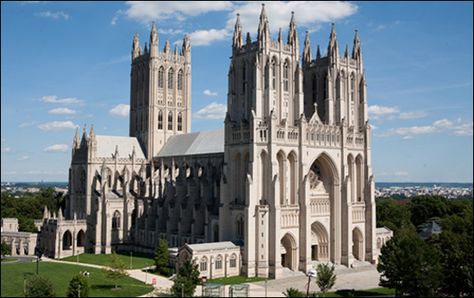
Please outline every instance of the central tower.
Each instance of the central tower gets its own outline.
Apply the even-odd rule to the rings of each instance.
[[[143,52],[139,43],[139,38],[136,33],[133,39],[132,52],[131,81],[130,120],[129,133],[131,137],[137,137],[148,161],[155,157],[169,138],[174,135],[191,132],[191,47],[189,37],[185,34],[180,52],[176,46],[173,53],[169,40],[165,42],[163,52],[159,52],[158,34],[153,21],[149,42],[149,49],[146,43]]]

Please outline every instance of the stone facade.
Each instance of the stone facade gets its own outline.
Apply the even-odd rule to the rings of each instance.
[[[377,256],[375,222],[374,179],[371,167],[370,127],[368,123],[366,86],[359,38],[356,32],[351,56],[347,48],[341,58],[334,25],[330,34],[327,56],[321,56],[319,47],[313,60],[307,33],[301,58],[295,16],[291,16],[287,42],[279,32],[278,40],[272,40],[264,7],[262,7],[256,41],[247,34],[245,44],[239,15],[236,20],[228,78],[228,100],[224,131],[191,133],[191,47],[189,38],[185,35],[181,49],[171,52],[168,40],[161,53],[158,49],[158,34],[153,23],[148,47],[141,49],[137,34],[132,40],[130,137],[112,137],[95,135],[94,130],[74,138],[69,181],[69,198],[62,223],[67,222],[75,232],[85,228],[85,249],[97,253],[109,253],[112,248],[148,252],[152,252],[160,239],[167,239],[172,247],[186,244],[230,241],[241,247],[240,272],[248,276],[281,276],[284,267],[305,272],[320,260],[351,266],[354,260],[374,261]],[[65,234],[65,228],[52,236],[61,239]]]
[[[17,218],[1,218],[1,241],[7,243],[10,247],[11,250],[10,255],[12,256],[21,255],[19,256],[28,255],[30,256],[35,255],[35,250],[37,246],[37,239],[38,235],[34,233],[24,232],[19,232],[19,226]]]

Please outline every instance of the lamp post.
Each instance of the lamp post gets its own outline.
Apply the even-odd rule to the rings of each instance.
[[[309,297],[309,293],[311,277],[316,277],[317,275],[317,274],[316,270],[312,269],[310,270],[309,270],[307,275],[308,277],[308,282],[306,296],[307,298]]]
[[[132,257],[133,253],[134,252],[130,251],[130,269],[132,269]]]
[[[77,263],[79,263],[79,251],[78,249],[76,253],[77,257]]]

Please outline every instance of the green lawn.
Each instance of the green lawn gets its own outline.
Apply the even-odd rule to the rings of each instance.
[[[259,277],[252,277],[248,278],[243,276],[232,276],[234,277],[221,278],[211,279],[207,281],[210,283],[219,283],[227,285],[238,284],[263,281],[265,280],[265,278]]]
[[[68,285],[73,276],[81,271],[86,270],[91,273],[89,279],[90,291],[89,293],[91,297],[134,297],[148,293],[152,291],[153,287],[145,284],[137,280],[128,277],[120,279],[119,284],[120,290],[112,290],[114,284],[105,278],[101,269],[65,264],[45,262],[40,262],[39,267],[39,274],[50,279],[53,284],[56,296],[65,296]],[[28,277],[36,273],[36,263],[18,263],[16,264],[1,265],[1,297],[23,297],[24,276]]]
[[[111,254],[90,254],[87,253],[79,255],[79,263],[86,263],[100,265],[105,265],[110,264],[111,260]],[[132,257],[132,269],[139,269],[153,265],[154,265],[154,261],[152,257],[136,256],[135,253]],[[130,254],[117,254],[118,256],[126,266],[128,270],[130,267]],[[77,262],[77,256],[68,257],[61,259],[65,261]]]
[[[318,297],[362,297],[375,296],[392,295],[392,297],[395,293],[395,289],[383,288],[374,288],[376,289],[360,290],[340,290],[333,292],[329,292],[324,295],[325,296],[319,295],[322,293],[318,293]]]

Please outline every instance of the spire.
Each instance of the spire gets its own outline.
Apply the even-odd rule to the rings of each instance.
[[[278,41],[279,43],[283,42],[282,30],[283,29],[279,28]]]
[[[88,139],[86,130],[86,126],[84,123],[82,138],[81,142],[86,142],[87,144]]]
[[[78,149],[80,146],[80,142],[79,129],[77,126],[73,142],[73,149]]]
[[[158,34],[156,28],[154,20],[152,23],[152,26],[150,34],[150,42],[149,40],[150,46],[150,56],[153,57],[157,57],[158,55]]]
[[[345,53],[344,54],[344,58],[349,58],[349,51],[348,46],[346,43]]]
[[[139,35],[136,33],[135,32],[132,44],[132,59],[134,59],[140,56],[141,54],[141,49],[139,43]]]
[[[233,47],[236,48],[241,48],[242,46],[243,41],[242,38],[242,28],[240,22],[240,15],[241,14],[237,13],[237,17],[234,30],[233,41]]]
[[[361,54],[360,41],[358,35],[358,30],[355,30],[354,43],[352,53],[352,58],[355,59],[359,59],[361,58]]]
[[[48,218],[50,214],[46,205],[45,204],[43,215],[43,219]]]
[[[174,53],[176,57],[179,56],[179,53],[177,44],[175,44],[175,51],[174,52],[176,53]]]
[[[337,41],[336,36],[335,24],[333,22],[331,30],[329,43],[328,48],[328,56],[332,63],[336,63],[334,62],[338,60],[337,59],[339,54]]]
[[[169,40],[166,40],[164,49],[164,53],[169,53],[170,51],[170,44]]]
[[[95,139],[95,133],[93,124],[92,123],[90,130],[89,137],[91,140]]]
[[[148,52],[148,47],[146,41],[145,43],[144,50],[144,54],[147,54]]]
[[[188,34],[185,34],[183,39],[182,50],[182,54],[185,58],[185,62],[190,63],[191,61],[191,49],[190,38]]]
[[[321,57],[320,47],[318,44],[317,48],[316,59],[320,59]]]
[[[266,4],[262,3],[262,7],[258,29],[258,37],[257,39],[259,43],[260,48],[261,47],[267,43],[270,39],[270,35],[268,21],[265,10],[265,5]]]
[[[311,62],[311,57],[310,42],[309,33],[307,30],[304,43],[303,56],[303,62],[305,65],[309,65]]]
[[[115,149],[114,157],[116,160],[119,156],[118,144],[117,146],[116,144]]]
[[[251,39],[250,33],[248,32],[247,31],[246,41],[246,45],[250,46],[252,42]]]
[[[61,220],[63,219],[63,213],[61,208],[59,208],[58,213],[58,219]]]
[[[287,43],[290,44],[295,44],[297,40],[296,24],[295,21],[294,12],[292,10],[291,14],[291,17],[289,27],[288,35],[288,39]]]

